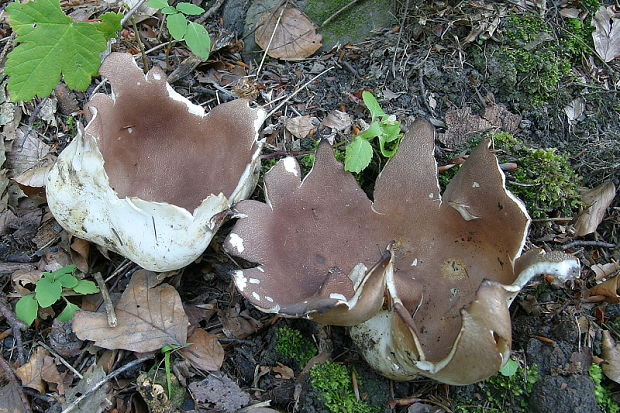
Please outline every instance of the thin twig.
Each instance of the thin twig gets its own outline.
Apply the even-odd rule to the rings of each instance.
[[[605,241],[593,241],[581,240],[577,240],[568,243],[561,246],[561,249],[564,250],[570,249],[577,246],[592,246],[608,248],[615,248],[616,244],[604,242]]]
[[[83,375],[78,371],[59,354],[50,347],[48,346],[44,343],[40,341],[36,341],[38,342],[36,343],[40,345],[53,355],[60,360],[61,363],[65,365],[68,369],[72,371],[74,375],[76,375],[79,379],[83,379]]]
[[[335,68],[332,66],[315,76],[286,98],[282,102],[269,112],[266,118],[270,117],[272,115],[290,100],[314,81],[329,71]]]
[[[3,62],[6,55],[12,43],[16,36],[15,32],[14,32],[8,37],[8,41],[7,42],[0,53],[0,64]]]
[[[208,18],[215,14],[224,2],[224,0],[217,0],[213,5],[213,6],[206,11],[201,17],[196,20],[194,22],[202,25],[206,20]]]
[[[24,407],[28,413],[32,412],[29,402],[26,396],[23,391],[23,389],[20,383],[18,383],[17,379],[13,370],[4,358],[0,354],[0,368],[4,371],[7,378],[13,385],[17,392],[18,392],[21,399]]]
[[[26,324],[21,321],[17,319],[15,315],[11,309],[9,304],[4,294],[0,292],[0,313],[4,316],[7,323],[11,327],[13,336],[15,340],[15,345],[17,349],[18,359],[20,366],[26,363],[23,346],[21,331],[27,328]]]
[[[398,36],[396,45],[394,49],[394,53],[392,65],[392,69],[393,77],[396,78],[396,61],[397,51],[401,40],[402,34],[407,17],[408,10],[409,6],[409,0],[406,1],[406,2],[404,11],[402,19],[400,23],[400,28]]]
[[[146,0],[140,0],[136,5],[129,10],[121,20],[120,24],[122,26],[126,23],[129,18],[131,18],[134,13],[143,5]]]
[[[258,77],[263,65],[269,49],[279,25],[280,21],[285,10],[285,4],[282,4],[280,13],[277,19],[272,33],[268,43],[265,49],[258,68],[256,73],[256,77]]]
[[[80,396],[71,402],[61,413],[68,413],[74,410],[81,401],[97,390],[107,382],[118,375],[140,364],[149,359],[153,358],[154,354],[150,354],[140,358],[139,358],[127,364],[112,372],[96,383],[90,388]]]
[[[118,275],[132,265],[133,265],[133,262],[128,259],[124,259],[119,265],[112,273],[112,274],[105,279],[105,282],[107,282]]]
[[[345,11],[359,1],[360,0],[353,0],[338,10],[321,23],[320,27],[322,28],[339,15],[343,12]]]
[[[141,53],[143,64],[143,68],[144,72],[147,72],[150,68],[150,67],[147,56],[146,55],[144,45],[142,41],[141,36],[137,27],[136,21],[132,18],[131,20],[136,40],[137,40],[139,48]]]
[[[107,319],[109,327],[117,327],[117,319],[112,301],[106,284],[101,275],[102,274],[98,272],[93,274],[93,276],[95,279],[101,292],[102,297],[107,315]]]

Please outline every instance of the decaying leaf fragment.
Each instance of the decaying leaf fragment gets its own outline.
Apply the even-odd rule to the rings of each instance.
[[[592,22],[595,28],[592,35],[596,52],[603,61],[609,62],[620,55],[620,19],[611,7],[601,6],[593,17]]]
[[[316,32],[317,27],[309,18],[296,8],[282,6],[268,10],[260,16],[256,23],[255,40],[258,45],[271,57],[287,60],[299,60],[310,56],[321,47],[322,36]]]
[[[616,344],[609,331],[605,330],[603,331],[602,350],[602,356],[605,361],[602,365],[602,370],[607,377],[617,383],[620,383],[620,345]]]
[[[224,244],[230,253],[259,265],[254,268],[239,270],[234,275],[236,286],[247,299],[262,311],[309,318],[328,324],[351,325],[351,336],[370,365],[394,380],[409,380],[421,374],[449,384],[470,384],[492,375],[509,359],[511,340],[511,324],[508,306],[522,287],[536,274],[550,273],[564,280],[578,275],[579,261],[566,254],[533,249],[520,257],[530,220],[523,203],[504,188],[504,176],[490,147],[492,142],[486,139],[471,154],[441,195],[437,177],[437,167],[434,157],[434,129],[428,121],[418,120],[410,126],[396,154],[387,164],[377,179],[372,202],[335,158],[331,147],[325,141],[319,146],[312,171],[302,181],[299,166],[293,157],[278,162],[265,176],[266,204],[255,201],[243,201],[237,207],[240,217]]]
[[[192,344],[180,350],[180,354],[188,360],[195,367],[202,370],[209,371],[219,370],[224,360],[224,350],[218,340],[216,335],[210,333],[198,327],[193,334],[189,337],[188,342]]]
[[[263,143],[256,138],[265,114],[262,109],[251,108],[247,100],[239,99],[217,106],[206,115],[202,107],[193,104],[173,90],[168,84],[162,70],[156,67],[144,75],[130,54],[111,53],[103,63],[99,72],[112,83],[113,95],[96,94],[86,106],[91,118],[86,128],[79,128],[78,134],[62,153],[49,173],[46,187],[48,204],[57,221],[72,234],[119,253],[149,270],[166,271],[180,268],[192,262],[203,252],[223,220],[222,212],[232,203],[245,198],[253,191],[260,167],[259,153]]]
[[[95,345],[109,349],[123,349],[142,353],[157,350],[167,345],[182,345],[186,344],[188,320],[183,308],[179,294],[174,287],[166,284],[158,285],[157,276],[153,273],[143,270],[133,274],[131,279],[115,308],[117,319],[117,327],[109,327],[106,313],[99,313],[84,311],[75,312],[72,329],[80,339],[95,341]]]
[[[576,236],[582,236],[594,232],[603,219],[606,210],[612,202],[615,197],[616,191],[615,185],[611,182],[606,182],[594,188],[586,191],[582,194],[581,198],[585,206],[584,210],[580,213],[575,224]]]

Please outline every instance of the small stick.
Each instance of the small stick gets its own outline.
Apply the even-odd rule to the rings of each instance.
[[[263,54],[262,58],[256,73],[257,78],[261,70],[269,49],[279,25],[282,16],[285,10],[285,6],[284,4],[280,6],[281,10],[279,15],[268,43]]]
[[[608,248],[615,248],[616,244],[604,242],[605,241],[594,241],[580,240],[576,240],[563,245],[562,245],[561,249],[566,250],[572,248],[576,246],[592,246]]]
[[[144,69],[143,69],[145,73],[150,69],[150,67],[147,56],[146,55],[144,46],[141,39],[141,36],[137,27],[136,21],[132,18],[131,23],[132,21],[132,26],[134,31],[135,37],[138,43],[139,48],[141,53],[143,64]]]
[[[102,274],[98,272],[93,274],[96,281],[101,292],[107,316],[108,324],[111,327],[117,327],[117,319],[112,301],[106,284],[101,275]]]
[[[393,58],[392,65],[392,73],[394,78],[396,78],[396,58],[397,54],[396,52],[398,49],[401,39],[403,30],[407,17],[409,6],[409,0],[407,0],[405,4],[405,6],[402,19],[400,23],[400,29],[399,31],[396,45],[394,49],[395,51]]]
[[[217,11],[221,6],[224,2],[224,0],[217,0],[213,5],[213,6],[206,11],[202,16],[195,21],[195,23],[202,24],[206,21],[206,19],[210,17],[217,12]]]
[[[146,0],[140,0],[136,5],[129,10],[121,20],[120,24],[121,24],[122,27],[132,15],[143,5]]]
[[[7,378],[14,386],[19,394],[26,412],[31,413],[32,411],[28,400],[26,396],[23,391],[22,385],[17,381],[14,371],[2,356],[0,353],[0,368],[4,371]]]
[[[271,116],[285,104],[314,81],[335,67],[332,66],[315,76],[286,98],[282,102],[269,112],[266,118],[268,118]]]
[[[27,328],[26,324],[16,318],[8,303],[4,294],[0,292],[0,312],[5,318],[7,323],[11,327],[17,350],[19,365],[23,365],[26,361],[24,353],[21,331]]]
[[[107,382],[118,375],[149,359],[153,358],[154,354],[150,354],[143,357],[135,360],[127,364],[112,372],[96,383],[88,390],[68,405],[61,413],[68,413],[74,410],[81,401],[97,390]]]
[[[360,0],[353,0],[338,10],[324,21],[322,22],[320,26],[321,28],[325,26],[326,25],[340,14],[345,11],[359,1]]]
[[[62,364],[63,364],[76,375],[79,379],[83,378],[82,374],[81,374],[69,363],[60,355],[51,348],[44,343],[40,341],[37,341],[37,344],[41,345],[44,348],[49,352],[60,360]]]
[[[105,282],[107,282],[118,275],[122,272],[126,270],[127,268],[133,264],[130,260],[126,259],[121,262],[121,263],[112,273],[109,277],[106,278]]]

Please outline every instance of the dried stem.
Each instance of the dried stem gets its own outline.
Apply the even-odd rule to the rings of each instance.
[[[36,343],[40,345],[53,355],[60,360],[61,363],[65,365],[68,369],[72,371],[74,375],[75,375],[80,379],[84,378],[83,377],[81,373],[80,373],[58,353],[44,343],[40,341]]]
[[[133,17],[131,20],[136,40],[137,40],[139,48],[141,53],[143,64],[143,69],[145,73],[150,69],[150,67],[147,56],[146,55],[144,45],[141,39],[141,36],[137,27],[136,21]]]
[[[93,274],[96,281],[101,292],[107,316],[108,324],[111,327],[117,327],[117,319],[112,301],[107,287],[101,275],[102,274],[98,272]]]
[[[195,21],[195,23],[202,24],[210,17],[215,14],[224,2],[224,0],[217,0],[213,5],[213,6],[206,11],[202,16]]]

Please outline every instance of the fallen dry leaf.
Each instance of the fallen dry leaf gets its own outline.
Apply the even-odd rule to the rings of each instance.
[[[299,10],[295,8],[286,8],[279,7],[268,10],[259,17],[256,24],[255,39],[257,45],[267,52],[270,57],[288,60],[299,60],[310,56],[321,47],[322,36],[316,32],[317,26]]]
[[[324,127],[328,127],[334,129],[338,131],[344,131],[350,128],[352,124],[352,120],[350,115],[344,112],[337,110],[332,110],[327,116],[321,123],[320,126]]]
[[[450,147],[455,147],[465,144],[474,134],[494,128],[498,128],[510,133],[516,132],[521,121],[521,117],[512,113],[505,108],[492,102],[486,107],[482,116],[473,114],[470,107],[466,107],[449,111],[445,117],[445,122],[447,126],[446,132],[442,134],[438,134],[438,139],[444,144]]]
[[[286,120],[286,129],[293,135],[299,139],[305,138],[318,124],[318,120],[316,117],[312,117],[308,115],[300,116],[295,118],[291,118]]]
[[[181,355],[189,361],[195,368],[206,371],[214,371],[219,370],[223,362],[225,353],[215,334],[212,334],[202,329],[198,328],[194,332],[189,338],[188,342],[193,344],[183,348],[179,351]]]
[[[250,316],[247,310],[239,312],[236,308],[230,308],[225,311],[220,312],[218,315],[223,327],[223,331],[227,337],[242,339],[254,333],[260,325],[259,321],[256,320]]]
[[[605,361],[602,365],[602,370],[607,377],[617,383],[620,383],[620,346],[616,344],[608,331],[604,329],[603,333],[602,352],[602,356]]]
[[[27,363],[20,367],[15,371],[22,382],[23,386],[31,388],[45,394],[45,385],[44,381],[58,384],[60,390],[64,392],[63,381],[49,352],[42,347],[37,347],[30,357]]]
[[[14,382],[10,382],[0,388],[0,413],[16,413],[25,412],[29,410],[25,405],[20,395],[21,388]]]
[[[611,7],[607,7],[601,6],[593,17],[592,22],[595,28],[592,35],[596,52],[603,61],[608,62],[612,60],[616,57],[620,56],[620,20],[616,15]]]
[[[172,286],[165,284],[157,285],[155,273],[142,270],[133,274],[131,279],[115,308],[118,323],[116,327],[109,327],[106,314],[83,311],[76,312],[73,322],[73,330],[80,339],[95,341],[95,345],[109,349],[123,349],[138,352],[147,352],[157,350],[167,345],[182,345],[186,343],[188,322],[178,293]]]
[[[66,399],[62,406],[63,410],[68,407],[71,402],[81,395],[87,393],[93,386],[104,378],[106,374],[102,368],[96,364],[92,364],[88,369],[81,380],[74,386],[67,390]],[[88,396],[78,403],[74,411],[77,412],[100,413],[109,409],[112,405],[109,393],[110,384],[106,383],[95,391],[88,394]]]
[[[588,190],[582,194],[581,198],[586,207],[579,215],[575,224],[576,236],[583,236],[594,232],[604,217],[606,210],[614,199],[616,191],[615,185],[611,182],[605,182],[595,188]]]
[[[221,375],[211,374],[203,381],[191,383],[188,387],[193,398],[196,403],[201,404],[208,402],[214,404],[215,409],[219,411],[228,412],[232,413],[247,405],[250,401],[250,396],[245,392],[233,381],[225,375]]]
[[[89,271],[89,261],[90,243],[83,239],[76,237],[72,237],[70,247],[70,253],[72,261],[77,267],[81,272],[88,273]]]
[[[55,156],[48,155],[35,166],[14,177],[13,179],[28,196],[43,194],[45,187],[48,173],[54,164],[55,160]]]
[[[591,270],[595,273],[595,280],[599,281],[607,277],[620,269],[620,262],[612,262],[604,264],[597,264],[590,266]]]
[[[570,102],[568,105],[563,108],[563,110],[567,116],[568,120],[570,124],[575,124],[583,114],[585,109],[585,99],[582,97],[578,97]]]
[[[32,292],[30,289],[26,288],[25,289],[26,285],[31,284],[33,289],[36,283],[42,276],[42,271],[37,270],[19,269],[12,274],[11,278],[14,290],[17,294],[24,295],[31,294]]]
[[[272,370],[274,373],[279,374],[279,378],[278,376],[275,377],[285,380],[289,380],[294,378],[294,370],[289,367],[278,362],[276,367],[273,367]]]
[[[198,326],[201,322],[205,321],[209,321],[217,312],[217,300],[214,299],[208,303],[195,305],[191,304],[185,304],[184,309],[188,317],[190,325]]]
[[[620,296],[618,296],[617,291],[619,287],[618,283],[620,280],[620,276],[615,276],[605,281],[596,285],[589,290],[591,294],[605,297],[608,302],[616,303],[620,303]]]
[[[50,151],[50,147],[37,137],[36,133],[33,131],[28,132],[28,126],[21,126],[16,132],[16,139],[12,142],[11,146],[7,151],[7,159],[6,163],[7,169],[11,170],[13,176],[17,176],[30,169],[39,165],[41,161]]]

